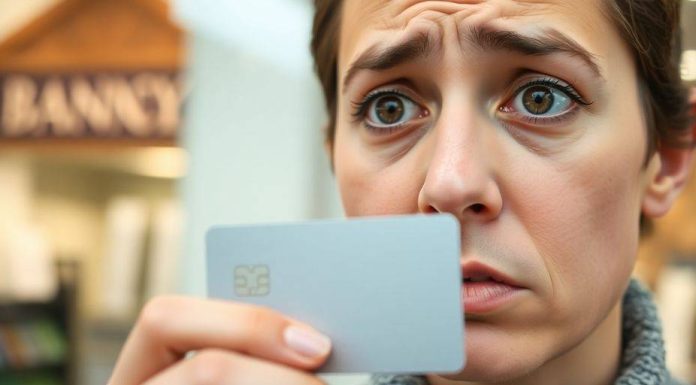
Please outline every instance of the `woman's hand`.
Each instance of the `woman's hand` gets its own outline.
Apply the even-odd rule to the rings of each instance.
[[[323,383],[319,378],[307,372],[320,366],[327,358],[331,349],[330,340],[307,325],[288,318],[273,310],[262,307],[238,303],[179,297],[161,297],[151,301],[145,306],[122,351],[108,385],[159,385],[256,384],[318,385]],[[197,351],[191,358],[183,359],[188,351]]]

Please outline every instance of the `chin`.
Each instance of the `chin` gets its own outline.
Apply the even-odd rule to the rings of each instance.
[[[469,359],[465,368],[457,374],[444,374],[439,376],[450,380],[498,383],[510,382],[516,379],[524,377],[540,365],[534,365],[528,362],[518,362],[508,357],[500,357],[496,359]]]
[[[500,335],[501,332],[483,328],[470,328],[467,334],[466,351],[467,362],[465,366],[460,372],[452,374],[444,374],[439,376],[451,380],[489,382],[496,383],[507,382],[527,376],[545,363],[542,344],[526,344],[523,339],[512,338],[512,342],[509,335]],[[533,345],[537,349],[529,349]]]
[[[513,382],[513,380],[521,378],[525,376],[529,373],[530,369],[507,365],[499,360],[499,362],[480,365],[469,365],[460,372],[455,374],[439,374],[438,376],[449,380],[458,381],[485,382],[486,383],[498,383]]]

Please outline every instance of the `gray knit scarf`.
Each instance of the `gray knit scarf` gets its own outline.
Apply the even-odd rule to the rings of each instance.
[[[661,326],[656,309],[649,292],[635,280],[631,280],[628,288],[623,298],[623,320],[622,331],[623,351],[619,375],[614,384],[619,385],[681,385],[670,376],[665,363],[665,354]],[[400,375],[381,375],[372,375],[369,385],[428,385],[426,378],[422,376]]]

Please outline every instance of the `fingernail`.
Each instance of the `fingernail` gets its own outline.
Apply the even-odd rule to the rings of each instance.
[[[306,329],[293,326],[288,326],[284,331],[284,340],[289,347],[301,355],[308,357],[313,358],[327,354],[332,346],[329,338],[320,334]]]

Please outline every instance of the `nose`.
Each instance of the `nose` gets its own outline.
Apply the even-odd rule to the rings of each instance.
[[[462,108],[461,106],[447,109],[444,105],[435,127],[433,146],[426,176],[418,197],[418,208],[421,213],[449,213],[455,215],[462,223],[474,221],[483,222],[491,221],[498,217],[502,209],[503,203],[501,192],[495,173],[495,159],[498,148],[495,138],[495,128],[491,127],[484,116],[470,108]]]

